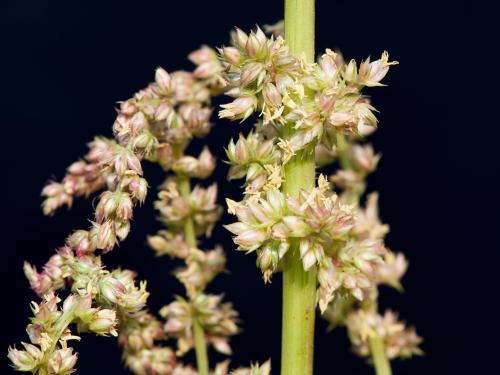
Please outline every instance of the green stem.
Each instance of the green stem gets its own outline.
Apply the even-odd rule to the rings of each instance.
[[[67,310],[69,311],[64,311],[52,328],[52,332],[50,333],[51,343],[45,352],[42,361],[43,365],[39,370],[39,375],[43,375],[48,374],[48,362],[58,343],[60,338],[67,328],[72,322],[74,318],[74,313],[73,309]]]
[[[195,348],[197,364],[198,370],[200,375],[208,375],[209,370],[208,361],[206,342],[205,340],[203,328],[196,318],[193,323],[193,327],[195,344]]]
[[[281,375],[311,375],[313,371],[315,308],[316,303],[317,271],[315,267],[306,272],[303,268],[298,249],[298,242],[294,241],[283,262],[283,299]],[[308,61],[314,61],[314,0],[285,0],[285,38],[292,54],[296,56],[302,55]],[[315,186],[315,167],[314,154],[312,148],[298,152],[285,166],[285,180],[282,191],[296,197],[301,189],[310,190]],[[290,137],[294,131],[290,123],[285,129],[284,138]]]
[[[285,38],[292,54],[298,56],[304,53],[307,61],[314,62],[315,21],[315,15],[314,0],[285,0]]]
[[[196,235],[192,218],[188,217],[185,221],[184,226],[184,234],[186,242],[190,247],[196,247],[197,245]],[[187,199],[190,195],[190,183],[189,178],[183,176],[179,176],[177,181],[178,181],[179,192],[183,198]]]
[[[208,375],[209,371],[209,365],[206,342],[203,328],[196,318],[193,321],[193,326],[195,345],[196,358],[198,371],[200,375]],[[184,232],[186,243],[191,247],[196,247],[197,245],[196,235],[193,221],[191,217],[188,217],[184,224]],[[181,196],[185,198],[188,198],[190,194],[190,182],[188,177],[182,176],[178,176],[178,185]]]
[[[336,138],[337,142],[337,146],[340,164],[341,168],[345,170],[349,170],[352,169],[352,166],[349,158],[348,151],[349,146],[347,141],[345,135],[341,134],[338,134]]]
[[[391,375],[392,373],[389,361],[385,353],[383,340],[380,336],[376,336],[369,339],[369,343],[374,367],[377,375]]]

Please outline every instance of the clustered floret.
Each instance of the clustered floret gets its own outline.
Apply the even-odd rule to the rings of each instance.
[[[72,334],[69,327],[75,323],[78,332],[92,332],[96,334],[118,336],[125,365],[137,375],[198,374],[197,370],[180,362],[177,357],[192,348],[192,320],[196,319],[203,327],[207,341],[220,351],[227,354],[231,352],[227,339],[239,331],[236,324],[237,314],[230,303],[222,303],[222,297],[203,293],[206,286],[216,275],[224,270],[225,257],[221,247],[205,252],[187,244],[183,232],[186,222],[192,221],[196,234],[209,235],[221,214],[221,207],[216,204],[217,188],[215,184],[207,188],[196,186],[192,191],[182,192],[179,185],[191,178],[206,179],[215,169],[215,160],[206,146],[197,158],[184,154],[190,140],[206,136],[211,128],[210,96],[222,91],[225,82],[219,75],[222,68],[214,50],[205,46],[188,56],[197,66],[193,73],[182,71],[170,73],[161,68],[156,69],[155,82],[120,104],[119,113],[113,125],[114,140],[98,136],[89,145],[89,151],[85,158],[72,164],[62,182],[51,182],[42,190],[44,214],[51,215],[63,205],[71,206],[75,197],[88,196],[103,189],[98,201],[91,227],[74,231],[66,240],[66,244],[53,255],[40,272],[27,262],[23,268],[34,291],[42,298],[42,303],[32,303],[33,317],[28,332],[31,343],[22,343],[24,350],[10,348],[9,357],[17,370],[43,374],[68,374],[74,371],[77,355],[68,345],[69,340],[81,338]],[[167,320],[164,325],[144,307],[148,296],[145,281],[136,285],[134,272],[120,269],[108,271],[102,264],[98,251],[109,252],[128,235],[135,204],[144,202],[148,188],[141,165],[143,159],[159,164],[165,172],[171,171],[175,174],[163,183],[156,206],[167,228],[148,240],[159,255],[168,254],[184,260],[187,266],[177,271],[176,276],[186,287],[188,299],[181,298],[162,309],[161,313]],[[178,352],[158,343],[169,338],[178,340]],[[228,361],[216,365],[214,374],[224,375],[229,373]],[[70,292],[62,304],[56,293],[62,293],[66,287]]]
[[[368,196],[366,206],[361,208],[359,201],[366,188],[366,177],[375,170],[380,158],[369,144],[362,144],[358,142],[377,128],[377,120],[368,97],[361,92],[364,87],[382,86],[381,81],[395,62],[390,62],[386,51],[378,60],[372,61],[368,58],[359,65],[353,60],[346,62],[340,54],[327,49],[316,63],[308,63],[300,56],[292,56],[284,40],[279,36],[269,38],[258,28],[249,35],[238,29],[232,34],[232,45],[219,50],[224,76],[230,88],[227,93],[234,98],[233,102],[223,105],[218,117],[244,121],[256,112],[263,118],[247,136],[241,135],[236,142],[231,141],[226,152],[230,165],[229,178],[245,178],[245,197],[240,203],[227,198],[228,212],[237,215],[238,221],[225,227],[235,235],[234,241],[240,251],[257,253],[257,264],[263,273],[265,281],[269,281],[273,273],[281,270],[283,258],[297,241],[304,272],[317,267],[318,305],[326,318],[346,322],[353,313],[363,317],[376,313],[377,286],[383,283],[400,289],[400,280],[408,265],[403,255],[391,252],[383,243],[389,227],[379,221],[377,204],[378,196],[375,192]],[[282,185],[286,163],[301,152],[314,154],[316,165],[323,167],[337,162],[340,167],[329,179],[320,174],[315,188],[308,191],[302,190],[296,197],[283,192]],[[420,353],[415,348],[420,340],[416,339],[389,358],[406,353]],[[358,336],[353,324],[348,325],[351,339]],[[352,339],[354,347],[360,347],[359,341]],[[365,355],[370,347],[365,345]]]

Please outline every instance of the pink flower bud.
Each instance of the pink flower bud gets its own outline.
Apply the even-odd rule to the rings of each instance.
[[[114,156],[114,169],[117,175],[122,176],[126,172],[128,168],[127,163],[127,155],[122,152],[118,153]]]
[[[232,102],[227,104],[221,105],[224,109],[219,112],[219,118],[228,118],[232,120],[240,119],[244,120],[250,116],[255,110],[257,106],[257,98],[254,96],[243,96],[239,97]]]
[[[117,333],[114,327],[117,324],[116,313],[115,311],[108,309],[103,309],[96,312],[93,321],[89,325],[89,329],[94,332],[101,335],[105,335],[110,334],[116,337]]]
[[[287,226],[290,231],[289,235],[292,237],[303,237],[307,236],[310,231],[310,229],[308,225],[301,219],[295,216],[284,216],[282,219],[284,224]]]
[[[117,279],[110,276],[111,277],[107,277],[100,282],[99,285],[101,295],[109,302],[115,304],[120,300],[126,292],[125,286]]]
[[[105,191],[107,192],[102,193],[98,204],[95,211],[96,221],[100,223],[104,220],[114,215],[118,205],[118,201],[115,193],[109,191]]]
[[[240,138],[237,142],[235,146],[234,153],[235,158],[238,163],[243,164],[247,162],[249,157],[249,152],[244,137],[240,134]]]
[[[232,38],[233,42],[238,48],[243,49],[244,49],[247,43],[248,39],[248,35],[240,29],[239,28],[235,28],[235,30],[232,34]]]
[[[245,49],[247,53],[250,57],[255,58],[260,51],[261,45],[256,35],[252,32],[248,38],[247,42],[245,46]]]
[[[357,68],[355,60],[351,60],[345,69],[344,76],[345,80],[349,82],[355,82],[357,78]]]
[[[193,73],[195,77],[202,78],[208,78],[213,76],[219,72],[220,68],[218,62],[208,61],[210,62],[205,62],[201,64],[195,69],[194,73]]]
[[[73,348],[63,348],[55,351],[51,356],[48,361],[48,368],[49,374],[69,374],[73,372],[72,370],[76,363],[77,359],[77,354],[73,354]]]
[[[251,229],[242,233],[234,238],[234,242],[239,245],[243,249],[250,251],[257,249],[267,238],[267,234],[263,231]]]
[[[133,206],[132,201],[127,193],[119,193],[118,197],[116,199],[117,202],[116,211],[117,216],[123,220],[130,220],[132,217],[133,210]]]
[[[197,176],[195,177],[202,178],[206,178],[212,173],[215,168],[215,159],[209,150],[208,147],[204,147],[198,158],[198,163],[199,163],[198,167]]]
[[[353,275],[349,274],[346,274],[343,281],[343,286],[348,289],[354,289],[356,286],[356,281]]]
[[[138,112],[134,114],[130,120],[130,124],[131,134],[134,135],[138,134],[138,133],[147,128],[148,124],[148,123],[145,116],[144,116],[143,112]]]
[[[263,249],[259,251],[257,259],[257,264],[262,271],[268,270],[272,267],[273,259],[273,255],[272,250],[268,247],[264,247]]]
[[[128,168],[133,171],[140,175],[143,173],[140,160],[139,159],[137,156],[131,153],[129,153],[126,158]]]
[[[276,86],[271,83],[267,83],[264,87],[262,92],[264,100],[265,100],[266,104],[270,105],[271,106],[277,107],[281,106],[282,102],[282,98],[281,95],[276,87]]]
[[[81,160],[71,164],[67,169],[70,174],[77,175],[81,175],[85,173],[87,164],[85,161]]]
[[[241,75],[240,81],[240,85],[243,87],[247,86],[257,79],[257,78],[264,68],[262,64],[258,63],[250,63],[243,68]]]
[[[245,46],[246,51],[250,57],[256,57],[263,49],[267,41],[266,37],[262,30],[258,26],[256,31],[252,31],[249,36],[247,42]]]
[[[170,75],[163,69],[164,68],[158,67],[155,73],[155,80],[160,90],[160,93],[165,95],[169,93],[171,89],[171,79]]]
[[[215,53],[210,47],[206,46],[202,46],[202,47],[192,52],[188,55],[188,59],[192,62],[197,65],[210,61],[213,61],[217,59],[217,57]]]
[[[122,102],[120,108],[120,112],[126,115],[133,115],[137,110],[136,106],[134,105],[132,100],[129,100]]]
[[[363,146],[356,144],[352,146],[350,151],[351,157],[356,167],[360,170],[367,173],[373,171],[376,167],[380,156],[374,154],[374,151],[371,145],[365,145]]]
[[[169,102],[165,102],[161,104],[160,104],[156,110],[155,115],[156,122],[157,121],[161,121],[167,119],[167,118],[173,111],[172,106]]]
[[[226,61],[233,65],[239,64],[241,57],[241,56],[237,48],[233,47],[225,47],[222,49],[222,53]]]
[[[113,125],[113,132],[117,137],[122,138],[128,136],[130,132],[130,121],[129,116],[123,113],[120,113],[117,117]]]
[[[127,220],[123,221],[119,220],[115,220],[115,232],[117,237],[122,241],[127,237],[130,231],[130,221]]]
[[[12,364],[17,371],[32,371],[38,364],[41,360],[43,356],[42,352],[35,346],[31,344],[22,343],[27,350],[18,350],[15,348],[9,348],[8,353],[8,358],[11,360]]]
[[[64,188],[62,184],[55,182],[50,182],[50,183],[46,185],[43,189],[41,193],[42,196],[51,197],[59,195],[63,193],[64,193]]]
[[[88,231],[82,230],[77,230],[68,237],[66,241],[67,245],[73,249],[76,252],[77,256],[81,256],[94,250],[96,250],[91,248],[89,239],[89,235]]]
[[[148,187],[146,179],[140,178],[139,179],[130,184],[129,189],[132,197],[142,203],[144,202],[147,194],[147,189]]]
[[[116,239],[113,222],[111,221],[106,221],[98,226],[97,236],[96,241],[97,239],[97,249],[101,249],[105,252],[112,250],[117,241]]]
[[[191,156],[184,156],[176,161],[171,168],[175,171],[174,172],[179,174],[190,175],[197,168],[198,164],[198,160],[195,158]]]
[[[337,54],[328,49],[327,49],[325,54],[320,58],[319,65],[324,73],[327,80],[333,80],[335,77],[339,69],[339,65],[337,61]]]

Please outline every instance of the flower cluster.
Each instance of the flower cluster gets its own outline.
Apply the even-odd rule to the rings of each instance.
[[[384,284],[402,291],[401,280],[406,271],[408,264],[403,254],[390,251],[384,244],[384,239],[390,228],[379,219],[378,204],[378,193],[371,193],[367,196],[364,208],[360,206],[360,198],[365,192],[367,175],[375,170],[380,157],[374,153],[372,146],[359,143],[359,137],[342,135],[337,138],[337,155],[340,167],[330,179],[338,190],[342,201],[358,206],[348,245],[344,250],[351,251],[351,259],[361,272],[362,282],[357,284],[363,287],[364,277],[368,278],[371,287],[367,289],[354,289],[351,296],[343,294],[329,304],[324,316],[332,326],[341,325],[346,326],[355,352],[363,356],[371,355],[370,339],[382,339],[387,358],[404,357],[423,353],[418,347],[422,340],[415,332],[414,328],[406,328],[403,322],[398,322],[395,314],[388,310],[382,317],[377,311],[378,286]],[[364,253],[367,245],[377,250]],[[353,244],[357,249],[353,254],[352,249]]]
[[[136,285],[134,271],[117,269],[110,272],[102,267],[100,257],[87,255],[77,256],[74,249],[68,246],[64,246],[58,250],[56,254],[51,257],[40,274],[30,263],[25,263],[25,273],[34,291],[41,296],[47,293],[54,292],[64,287],[67,283],[70,287],[72,292],[81,295],[87,295],[91,300],[95,300],[100,306],[112,307],[119,310],[123,313],[133,313],[142,309],[145,305],[148,295],[145,283],[140,283],[140,287]]]
[[[292,240],[299,240],[300,255],[306,271],[314,265],[319,266],[320,304],[323,311],[333,297],[333,292],[342,286],[362,300],[362,289],[374,288],[366,273],[373,273],[373,264],[383,264],[384,247],[375,242],[358,243],[352,239],[352,230],[356,213],[354,208],[341,199],[332,191],[323,177],[319,178],[317,187],[310,191],[302,191],[298,197],[287,196],[279,191],[284,177],[283,167],[297,152],[310,146],[316,149],[318,155],[335,156],[339,135],[366,133],[366,126],[375,126],[376,122],[366,98],[359,91],[365,86],[377,86],[392,64],[385,53],[376,61],[365,60],[358,68],[354,61],[345,64],[341,56],[328,50],[316,64],[307,63],[300,57],[291,55],[285,41],[280,36],[269,38],[258,28],[248,35],[237,28],[233,34],[232,45],[219,50],[224,68],[224,75],[230,87],[228,94],[236,98],[232,103],[224,105],[219,117],[235,120],[248,118],[257,109],[261,111],[263,122],[257,126],[256,132],[229,144],[227,154],[231,166],[229,178],[246,178],[245,188],[246,198],[240,203],[228,199],[229,211],[236,214],[240,221],[226,227],[235,235],[235,242],[242,251],[257,251],[258,263],[267,279],[277,269]],[[377,158],[369,148],[355,148],[352,153],[362,171],[375,169]],[[290,128],[294,129],[290,137],[286,136]]]
[[[177,355],[183,355],[194,347],[194,338],[193,329],[194,321],[201,325],[204,331],[206,342],[212,345],[219,352],[228,355],[232,353],[231,348],[228,343],[228,337],[238,333],[238,328],[236,324],[237,313],[232,307],[231,303],[222,303],[222,296],[202,294],[201,293],[188,300],[178,297],[177,300],[163,307],[160,313],[166,320],[165,331],[169,336],[177,339]]]
[[[327,49],[316,65],[308,63],[299,56],[292,56],[285,42],[281,36],[269,38],[258,28],[248,35],[239,29],[233,33],[232,46],[219,49],[224,68],[224,75],[231,89],[226,93],[236,98],[233,102],[223,105],[219,117],[234,120],[244,120],[257,110],[261,111],[265,124],[273,124],[281,127],[291,123],[295,131],[288,141],[291,154],[312,145],[323,142],[329,150],[334,146],[336,134],[365,134],[378,124],[373,109],[365,95],[361,95],[361,89],[366,86],[380,86],[381,81],[395,62],[389,62],[387,52],[382,53],[381,58],[372,62],[369,57],[358,66],[354,60],[346,64],[341,55]]]
[[[225,254],[220,246],[206,252],[197,248],[197,236],[210,236],[215,224],[222,214],[222,208],[216,203],[217,193],[217,184],[205,188],[198,184],[191,190],[190,179],[206,179],[211,175],[215,167],[215,160],[206,146],[197,158],[184,154],[191,138],[205,135],[209,129],[208,118],[198,123],[187,121],[198,111],[197,118],[201,119],[201,114],[209,115],[212,111],[192,105],[198,97],[200,106],[208,102],[208,98],[202,99],[204,92],[199,84],[188,89],[195,95],[190,95],[189,100],[183,103],[184,99],[173,99],[169,111],[176,107],[178,115],[175,119],[172,113],[160,116],[162,122],[164,117],[168,124],[167,129],[162,133],[154,132],[168,146],[162,152],[163,156],[160,162],[164,169],[172,172],[161,186],[155,206],[165,227],[155,235],[148,238],[149,244],[158,255],[165,255],[182,260],[186,265],[175,271],[176,276],[186,289],[187,298],[178,297],[160,310],[160,314],[166,321],[163,327],[164,336],[177,340],[176,356],[182,356],[191,349],[201,350],[196,345],[196,327],[201,328],[204,344],[210,344],[218,351],[225,354],[231,354],[228,338],[238,332],[236,321],[238,315],[230,303],[222,303],[222,296],[204,293],[206,286],[214,277],[225,269]],[[197,80],[201,79],[207,93],[219,92],[226,83],[219,74],[222,70],[216,52],[205,46],[189,55],[190,60],[198,65],[192,76]],[[157,71],[156,84],[164,88],[162,95],[170,96],[171,84],[167,76],[161,71]],[[176,366],[173,373],[185,374],[198,373],[190,367]],[[227,373],[229,364],[216,365],[215,374]],[[171,74],[171,82],[175,80],[176,74]],[[194,85],[196,81],[186,83]]]
[[[400,279],[406,270],[407,263],[403,255],[391,252],[383,242],[389,228],[378,217],[378,194],[369,194],[365,208],[359,202],[366,189],[366,177],[376,169],[380,156],[375,153],[372,146],[358,142],[376,129],[377,121],[369,99],[360,92],[365,87],[382,86],[381,81],[395,62],[390,62],[386,51],[378,60],[372,61],[368,58],[359,65],[353,60],[346,62],[340,54],[327,49],[317,63],[309,63],[301,56],[292,56],[282,36],[268,38],[259,28],[247,34],[237,28],[232,37],[232,45],[219,50],[229,90],[227,94],[235,98],[233,102],[223,105],[218,117],[243,121],[258,111],[264,120],[256,125],[256,130],[230,143],[226,152],[230,165],[229,178],[245,178],[245,198],[239,203],[227,198],[228,210],[238,218],[237,222],[225,227],[235,235],[234,240],[240,250],[257,253],[257,264],[263,271],[265,280],[281,268],[281,261],[295,243],[305,271],[317,268],[318,298],[319,308],[333,325],[345,324],[350,315],[361,312],[376,314],[378,285],[385,284],[400,289]],[[286,178],[286,166],[292,159],[305,158],[313,153],[317,166],[324,166],[337,162],[340,168],[330,177],[332,188],[325,177],[320,176],[315,187],[308,191],[304,190],[293,196],[286,193],[282,185]]]
[[[144,308],[147,298],[146,283],[136,285],[133,272],[126,270],[106,271],[96,250],[108,252],[128,236],[134,205],[145,201],[148,185],[143,176],[141,161],[146,160],[159,164],[165,171],[172,170],[177,176],[172,182],[175,186],[179,179],[209,177],[215,166],[215,160],[206,147],[197,158],[183,155],[190,139],[205,136],[210,128],[210,96],[221,90],[224,82],[218,74],[222,69],[215,52],[206,46],[188,56],[198,66],[193,73],[183,71],[168,73],[161,68],[157,69],[154,82],[121,104],[113,126],[114,140],[98,137],[89,144],[89,151],[85,158],[72,164],[62,182],[51,182],[41,191],[44,198],[43,209],[45,214],[52,214],[63,205],[71,206],[75,197],[86,196],[103,189],[95,209],[95,217],[89,230],[76,230],[66,240],[66,244],[53,255],[39,273],[34,266],[25,263],[25,273],[33,289],[44,301],[39,304],[33,303],[34,318],[28,328],[31,344],[23,343],[24,350],[10,349],[9,354],[15,369],[50,374],[66,374],[71,372],[77,357],[67,345],[67,340],[79,338],[70,334],[68,326],[75,322],[79,332],[90,331],[100,335],[119,335],[119,341],[124,351],[124,363],[136,374],[163,374],[180,373],[189,368],[178,362],[175,354],[170,348],[159,346],[157,341],[166,339],[167,335],[161,323]],[[197,232],[209,234],[221,210],[215,203],[217,189],[214,185],[206,189],[198,187],[182,198],[170,196],[159,206],[174,227],[189,220],[194,222]],[[177,276],[187,285],[192,286],[189,293],[200,290],[219,272],[224,269],[224,258],[221,248],[207,253],[181,246],[177,250],[185,249],[187,268]],[[224,334],[237,331],[234,321],[236,314],[228,304],[220,304],[217,297],[206,304],[200,302],[200,311],[204,312],[213,340],[222,348]],[[61,307],[55,293],[67,287],[70,293]],[[210,319],[215,313],[221,324]],[[175,246],[175,241],[168,241],[168,246]],[[176,232],[174,237],[185,244]]]
[[[419,355],[423,354],[421,350],[418,346],[422,340],[416,333],[414,327],[406,328],[404,323],[400,322],[396,314],[389,310],[382,315],[375,313],[358,310],[348,315],[346,323],[350,339],[353,344],[354,349],[361,357],[370,355],[369,340],[378,337],[383,339],[386,357],[390,359],[398,357],[407,358],[413,355]]]
[[[36,268],[25,262],[25,273],[34,291],[44,299],[40,304],[32,303],[35,316],[27,329],[32,344],[39,345],[42,355],[38,361],[30,362],[33,366],[30,371],[44,373],[64,374],[69,373],[70,369],[63,367],[55,372],[50,369],[52,356],[56,358],[62,353],[69,353],[65,337],[76,338],[69,333],[68,325],[75,323],[79,332],[89,331],[101,335],[117,335],[117,330],[127,322],[134,321],[139,316],[145,314],[145,306],[148,295],[145,283],[135,284],[135,275],[132,271],[117,269],[110,272],[104,268],[99,257],[92,254],[77,254],[78,244],[73,242],[69,236],[66,246],[62,247],[49,259],[42,272],[37,272]],[[61,310],[58,306],[60,299],[54,293],[61,292],[66,285],[71,292],[64,302]],[[10,356],[16,368],[21,369],[15,355],[21,355],[13,348]],[[64,342],[61,350],[55,344],[59,341]],[[77,361],[75,354],[73,365]]]
[[[171,233],[177,233],[183,230],[185,224],[188,220],[193,222],[195,229],[197,235],[205,234],[209,236],[213,229],[222,212],[222,208],[216,204],[217,192],[217,186],[215,183],[206,189],[198,185],[187,195],[183,196],[180,192],[178,182],[174,179],[168,179],[163,185],[155,205],[156,209],[160,212],[162,221],[167,225]]]
[[[232,354],[227,338],[239,332],[236,322],[238,315],[230,303],[222,303],[222,296],[207,294],[204,291],[209,282],[225,269],[225,256],[221,246],[206,252],[187,244],[193,240],[195,234],[210,234],[213,225],[220,215],[220,207],[215,204],[216,190],[214,185],[207,189],[196,187],[187,196],[180,193],[176,184],[173,179],[168,179],[159,195],[159,199],[156,203],[156,207],[160,213],[160,218],[167,228],[159,231],[156,235],[148,237],[148,243],[158,255],[166,255],[184,261],[185,266],[176,270],[175,274],[178,279],[185,287],[188,298],[177,297],[175,301],[163,307],[159,313],[167,320],[164,326],[165,335],[177,339],[177,355],[182,356],[195,346],[194,337],[194,325],[199,324],[203,330],[205,341],[210,344],[218,351],[225,354]],[[194,226],[194,233],[187,233],[186,224]]]
[[[77,355],[73,353],[73,349],[68,346],[68,341],[81,339],[72,334],[68,325],[76,322],[79,331],[89,331],[101,335],[117,335],[115,327],[117,323],[116,311],[109,309],[93,308],[91,299],[89,295],[70,294],[61,304],[61,300],[52,292],[45,294],[41,303],[32,302],[32,308],[33,316],[27,330],[31,343],[21,342],[25,350],[19,350],[15,348],[9,348],[8,356],[16,370],[44,374],[70,374],[73,370],[77,360]]]
[[[335,242],[342,240],[352,227],[353,218],[351,207],[341,203],[335,193],[331,192],[324,177],[320,177],[319,186],[308,192],[302,191],[298,198],[288,197],[278,190],[268,190],[264,196],[257,199],[249,199],[239,202],[228,200],[229,211],[237,216],[239,221],[225,227],[237,236],[233,239],[240,249],[248,252],[257,251],[258,263],[267,279],[274,271],[278,269],[279,263],[289,248],[291,240],[296,239],[300,241],[300,254],[305,272],[314,265],[326,262],[325,249],[333,246]]]
[[[282,182],[282,173],[281,168],[277,165],[281,160],[281,151],[275,147],[273,140],[264,138],[258,133],[251,132],[245,137],[241,134],[236,143],[231,140],[226,151],[226,155],[231,166],[229,171],[228,178],[231,179],[246,178],[246,184],[245,194],[250,195],[258,195],[262,192],[272,189],[279,189]]]
[[[122,319],[120,326],[119,343],[123,350],[123,358],[126,366],[134,373],[138,375],[157,374],[171,374],[174,368],[178,366],[175,355],[170,348],[159,346],[156,341],[166,339],[165,335],[160,322],[152,315],[144,311],[142,311],[129,318]]]
[[[117,146],[115,141],[101,137],[96,137],[93,142],[89,143],[89,151],[83,160],[76,161],[68,167],[66,176],[61,183],[55,182],[51,182],[43,189],[42,194],[46,198],[43,204],[43,210],[46,215],[54,213],[60,206],[64,205],[71,206],[75,196],[87,196],[101,189],[108,184],[112,184],[112,179],[107,169],[102,168],[104,164],[111,160],[115,147]]]

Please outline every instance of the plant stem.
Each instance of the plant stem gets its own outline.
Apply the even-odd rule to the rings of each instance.
[[[203,328],[196,318],[193,323],[193,327],[195,344],[195,348],[197,364],[198,370],[200,375],[208,375],[209,370],[208,365],[208,360],[206,342],[205,340]]]
[[[290,249],[283,262],[283,299],[281,375],[311,375],[313,371],[315,308],[316,303],[317,271],[315,266],[305,273],[299,254],[297,241],[291,243]],[[304,56],[307,61],[314,61],[314,0],[285,0],[285,38],[292,54],[296,56]],[[312,148],[298,152],[285,166],[285,180],[282,191],[296,197],[301,189],[310,190],[315,186],[315,167],[314,154]],[[285,129],[284,137],[290,137],[294,131],[290,123]]]
[[[67,328],[71,323],[75,317],[73,309],[64,311],[53,327],[52,331],[50,334],[51,341],[50,345],[45,352],[42,360],[43,366],[39,370],[39,374],[42,375],[48,374],[48,362],[52,354],[56,348],[60,338]]]
[[[285,0],[285,38],[290,49],[292,55],[298,56],[304,53],[306,60],[310,62],[314,61],[315,22],[315,15],[314,0]]]
[[[383,339],[379,335],[374,337],[370,338],[369,343],[372,355],[373,364],[377,375],[391,375],[392,373],[389,360],[385,354]]]
[[[196,247],[197,245],[196,235],[192,218],[188,217],[184,224],[184,234],[187,245],[191,247]],[[190,196],[190,183],[189,178],[182,176],[178,176],[178,185],[181,196],[186,199]]]
[[[208,375],[209,371],[209,367],[207,349],[203,328],[196,318],[193,319],[193,327],[197,365],[198,371],[200,375]],[[184,227],[184,232],[186,243],[191,247],[196,247],[197,245],[196,235],[193,221],[191,217],[188,217],[185,222]],[[188,177],[182,176],[178,176],[178,184],[180,193],[184,198],[188,198],[190,194],[190,182]]]

